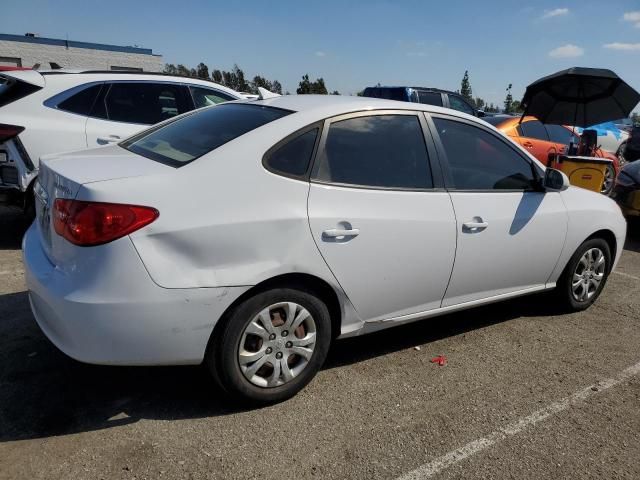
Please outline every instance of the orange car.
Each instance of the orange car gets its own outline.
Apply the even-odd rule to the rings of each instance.
[[[527,116],[520,122],[520,116],[505,116],[484,117],[483,119],[511,138],[545,165],[547,165],[550,154],[565,153],[570,143],[579,144],[579,135],[573,133],[570,127],[558,125],[543,124],[533,116]],[[597,147],[594,152],[594,156],[608,159],[612,161],[611,166],[607,168],[601,193],[611,194],[619,168],[619,163],[616,156]]]

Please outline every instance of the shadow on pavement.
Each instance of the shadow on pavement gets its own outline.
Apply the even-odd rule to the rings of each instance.
[[[240,412],[241,408],[226,402],[222,393],[216,390],[204,367],[114,367],[87,365],[74,361],[57,350],[41,333],[30,312],[26,291],[0,296],[0,410],[0,442],[62,435],[103,429],[133,423],[143,419],[173,420],[210,417]],[[522,316],[550,313],[541,304],[545,303],[528,298],[473,310],[464,314],[454,314],[390,329],[383,332],[337,342],[332,349],[324,369],[336,368],[458,334]]]

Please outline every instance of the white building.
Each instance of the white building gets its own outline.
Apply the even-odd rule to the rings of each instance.
[[[49,69],[52,62],[64,68],[80,69],[105,70],[161,71],[163,67],[163,60],[161,55],[153,54],[151,49],[126,46],[118,46],[40,37],[30,34],[24,36],[0,33],[0,66],[33,67],[38,64],[44,69]]]

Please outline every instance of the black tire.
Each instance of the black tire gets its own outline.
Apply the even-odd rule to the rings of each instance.
[[[592,305],[601,293],[607,281],[610,272],[612,259],[609,245],[603,238],[594,238],[588,240],[581,244],[573,255],[565,268],[556,285],[555,293],[556,299],[561,307],[565,310],[571,312],[583,311]],[[574,296],[572,285],[573,276],[583,255],[589,250],[595,248],[599,249],[603,254],[605,259],[603,278],[596,290],[591,296],[581,301]]]
[[[606,175],[609,175],[610,181],[607,186],[606,176],[601,189],[601,193],[607,196],[611,196],[613,189],[615,185],[616,175],[615,168],[611,164],[606,167],[607,172]]]
[[[248,404],[261,405],[283,401],[293,396],[305,387],[321,368],[326,358],[331,341],[331,322],[327,305],[312,292],[290,288],[276,288],[258,293],[239,304],[228,314],[220,328],[214,332],[204,361],[217,384],[231,397]],[[316,330],[315,344],[311,358],[299,374],[282,385],[270,387],[263,387],[255,385],[249,381],[242,372],[238,358],[240,343],[246,327],[263,309],[281,302],[293,302],[305,308],[312,316]]]

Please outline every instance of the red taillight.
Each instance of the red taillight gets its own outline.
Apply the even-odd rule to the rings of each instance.
[[[15,137],[26,129],[20,126],[11,125],[5,124],[0,124],[0,143],[4,142],[11,139]]]
[[[160,215],[156,209],[150,207],[131,205],[71,200],[57,198],[54,203],[54,207],[52,212],[55,232],[70,242],[80,246],[92,246],[104,244],[129,234],[151,223]]]

